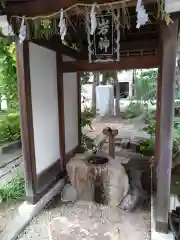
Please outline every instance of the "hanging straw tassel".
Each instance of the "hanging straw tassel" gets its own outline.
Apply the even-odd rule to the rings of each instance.
[[[60,18],[59,25],[58,25],[60,29],[61,40],[63,41],[67,32],[66,21],[64,17],[64,13],[63,9],[61,9],[60,14]]]
[[[144,6],[143,4],[142,6],[142,0],[138,0],[137,3],[136,9],[137,15],[137,23],[136,28],[141,28],[139,27],[146,24],[147,21],[148,23],[148,14],[147,14],[145,9]]]
[[[95,2],[92,6],[90,17],[91,19],[91,30],[90,34],[93,35],[94,34],[97,27],[97,22],[95,9],[96,5],[96,4]]]
[[[25,18],[23,17],[20,28],[19,33],[19,42],[22,44],[26,37],[26,31]]]

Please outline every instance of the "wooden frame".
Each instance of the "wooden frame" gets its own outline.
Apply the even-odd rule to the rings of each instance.
[[[161,102],[159,111],[160,125],[159,133],[160,137],[159,142],[158,157],[159,157],[158,161],[157,184],[156,209],[156,230],[159,232],[168,233],[168,221],[169,203],[170,193],[171,177],[172,161],[173,139],[173,128],[174,106],[174,85],[175,77],[176,57],[177,43],[179,28],[179,23],[178,19],[174,19],[174,22],[168,26],[164,24],[162,27],[162,40],[163,38],[162,47],[163,52],[162,59],[162,89],[160,94],[161,96]]]
[[[60,50],[59,49],[56,53],[56,57],[57,75],[57,83],[58,99],[58,103],[59,121],[59,138],[60,144],[61,160],[61,170],[64,171],[65,169],[65,132],[64,115],[64,95],[63,78],[63,73],[60,67],[62,63],[62,55]]]
[[[80,146],[81,144],[81,84],[80,73],[77,73],[77,82],[78,96],[78,100],[77,98],[78,104],[78,141]]]
[[[78,100],[78,131],[79,145],[81,141],[81,128],[80,124],[81,118],[80,72],[105,71],[150,68],[159,68],[157,92],[157,110],[156,119],[157,123],[156,130],[156,164],[158,168],[157,177],[156,216],[156,230],[164,233],[168,231],[168,218],[172,159],[172,136],[173,114],[173,86],[176,51],[178,27],[178,18],[168,26],[164,26],[160,32],[162,39],[158,39],[157,29],[145,32],[135,31],[128,35],[127,41],[121,43],[120,53],[121,57],[120,62],[116,63],[102,63],[90,64],[87,59],[87,52],[82,54],[77,52],[72,49],[60,44],[60,37],[53,37],[50,41],[42,40],[37,40],[33,42],[39,45],[48,48],[56,52],[57,76],[58,103],[59,121],[59,133],[61,158],[38,175],[36,173],[36,164],[34,144],[33,123],[32,114],[30,72],[29,65],[29,53],[28,40],[22,45],[17,44],[17,59],[19,82],[19,93],[21,116],[22,141],[23,145],[27,200],[34,204],[39,198],[61,178],[68,160],[74,155],[76,148],[65,154],[65,138],[64,105],[63,73],[68,72],[77,72]],[[30,16],[43,15],[58,11],[62,8],[65,9],[77,3],[79,0],[72,0],[62,1],[52,0],[50,5],[48,0],[24,1],[17,4],[15,0],[10,2],[7,1],[7,13],[10,20],[11,15]],[[78,61],[62,62],[62,54],[70,56]],[[138,1],[132,0],[126,5],[131,6],[135,6]],[[157,2],[154,0],[144,0],[144,4]],[[136,38],[136,41],[126,42],[132,38]],[[146,40],[137,40],[142,38],[143,34]],[[100,2],[110,2],[107,0],[100,0]],[[156,53],[158,49],[160,54]],[[155,24],[159,24],[158,20]]]
[[[116,62],[98,63],[90,63],[87,61],[80,60],[67,62],[63,62],[62,68],[63,70],[63,72],[77,72],[75,71],[82,72],[90,72],[105,71],[112,70],[110,71],[117,70],[121,70],[136,69],[151,68],[155,68],[159,67],[159,60],[157,55],[150,55],[148,56],[138,56],[122,57],[120,61],[121,62],[115,63]]]
[[[26,199],[33,204],[37,202],[64,174],[63,173],[62,164],[60,168],[60,164],[64,159],[62,146],[64,145],[64,141],[62,137],[62,129],[63,127],[60,123],[60,131],[59,138],[61,137],[60,151],[61,153],[61,160],[59,159],[53,164],[39,174],[37,174],[36,169],[36,164],[34,144],[33,122],[32,113],[32,108],[30,76],[29,48],[29,41],[25,41],[21,46],[18,42],[17,45],[17,68],[18,74],[20,107],[21,119],[22,145],[23,144],[24,167],[25,171],[26,193]],[[62,81],[59,81],[61,76],[59,73],[58,63],[57,66],[57,88],[59,93]],[[61,101],[61,97],[58,101],[58,105],[60,110],[59,115],[64,116],[63,109],[60,108],[62,100]],[[57,53],[57,63],[59,59],[59,55]],[[58,97],[60,96],[58,93]],[[63,95],[63,89],[62,92]]]
[[[31,86],[30,82],[29,53],[29,44],[26,40],[22,46],[18,43],[16,44],[17,56],[17,65],[19,93],[20,106],[21,130],[22,141],[24,160],[25,176],[26,188],[26,192],[27,198],[30,202],[35,203],[36,188],[37,182],[36,169],[35,152],[34,145],[33,122],[32,115]]]
[[[78,95],[77,99],[78,103],[78,131],[79,145],[81,141],[81,128],[80,124],[81,118],[81,113],[80,108],[81,104],[80,85],[80,71],[85,72],[127,69],[140,68],[152,68],[159,67],[158,93],[157,106],[157,113],[156,117],[157,121],[156,146],[156,158],[158,161],[158,170],[157,177],[158,181],[157,190],[157,207],[156,211],[157,215],[156,222],[156,231],[167,232],[168,226],[168,204],[170,193],[171,161],[172,155],[169,151],[172,150],[172,120],[173,102],[167,103],[165,93],[169,91],[165,83],[170,87],[169,95],[173,100],[173,94],[172,83],[168,80],[174,77],[174,70],[176,38],[177,28],[178,24],[177,21],[168,27],[166,26],[163,30],[163,52],[159,56],[156,52],[150,55],[122,57],[119,63],[102,63],[90,64],[87,60],[83,60],[82,55],[75,53],[68,48],[63,48],[63,46],[59,46],[50,41],[35,41],[35,43],[55,51],[56,53],[57,79],[58,101],[59,123],[59,132],[61,159],[57,159],[57,161],[46,169],[39,175],[36,174],[36,166],[34,144],[31,96],[30,74],[29,63],[29,54],[28,41],[25,41],[23,45],[17,45],[17,56],[19,83],[19,90],[21,114],[22,136],[23,143],[26,185],[27,199],[32,203],[34,203],[62,177],[65,170],[65,165],[76,152],[76,148],[68,153],[65,153],[65,134],[64,111],[63,73],[68,72],[77,72],[77,83]],[[76,59],[76,61],[62,62],[62,53]],[[169,59],[168,63],[164,60],[165,57]],[[164,106],[167,106],[168,112]],[[164,171],[165,168],[167,172]]]
[[[31,87],[30,72],[29,47],[29,41],[25,41],[21,46],[18,42],[17,45],[17,64],[19,84],[19,92],[21,116],[21,122],[23,150],[25,171],[26,193],[26,199],[33,204],[37,202],[57,181],[65,175],[65,165],[69,160],[75,153],[78,146],[70,152],[65,153],[65,140],[64,105],[63,75],[62,66],[63,65],[62,58],[62,52],[60,47],[56,51],[57,84],[58,102],[59,129],[60,151],[61,159],[57,159],[57,161],[47,168],[43,170],[40,174],[37,174],[36,169],[35,149],[34,144],[33,122],[32,111]],[[78,143],[80,143],[80,105],[81,98],[80,93],[80,82],[78,77],[77,82],[78,95],[77,99],[78,105]],[[38,44],[46,48],[53,50],[48,44],[41,45],[39,41]],[[67,52],[64,53],[68,56]]]

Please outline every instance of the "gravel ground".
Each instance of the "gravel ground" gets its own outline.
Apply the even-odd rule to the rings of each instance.
[[[18,202],[14,202],[7,204],[4,203],[0,203],[0,233],[4,230],[10,220],[14,217],[18,207],[21,203],[20,201]]]
[[[18,174],[23,172],[23,160],[21,156],[20,158],[19,158],[2,168],[0,168],[0,186],[5,185],[14,177]],[[17,202],[5,203],[1,203],[0,201],[0,233],[4,230],[9,221],[14,217],[18,207],[21,203],[20,201],[15,201]]]
[[[151,218],[150,210],[139,209],[132,213],[122,211],[118,208],[112,208],[104,205],[100,205],[90,202],[82,202],[63,204],[59,201],[52,208],[52,206],[45,209],[36,217],[33,220],[19,237],[18,239],[21,240],[33,239],[40,240],[102,240],[150,240]],[[146,137],[144,132],[140,131],[143,125],[139,119],[133,124],[127,121],[114,119],[110,119],[101,121],[95,120],[93,124],[94,131],[89,131],[89,128],[84,131],[91,137],[95,137],[102,132],[102,129],[107,126],[110,126],[114,128],[118,128],[120,136],[131,136]]]
[[[150,239],[150,211],[139,210],[133,213],[127,213],[117,209],[113,209],[107,206],[97,205],[93,203],[88,203],[80,202],[73,204],[62,204],[60,201],[53,206],[44,209],[26,228],[19,238],[21,240],[33,239],[42,240],[48,239],[49,240],[69,240],[84,239],[88,240],[93,239],[112,240],[135,240]],[[94,131],[89,131],[89,128],[85,132],[91,137],[95,137],[102,132],[102,129],[107,126],[110,126],[114,128],[118,128],[120,136],[144,135],[144,132],[139,131],[142,126],[138,120],[137,123],[132,123],[114,118],[113,119],[103,120],[104,121],[94,120],[93,125]],[[23,170],[22,158],[20,158],[10,164],[0,171],[0,184],[6,184],[14,175]],[[20,204],[18,201],[17,203],[7,204],[0,204],[0,233],[4,229],[9,220],[13,217],[15,212]],[[51,222],[51,229],[54,236],[53,238],[49,238],[49,232],[48,230]],[[118,228],[120,237],[120,238],[115,239],[115,234]],[[53,231],[53,226],[56,231]]]
[[[33,239],[40,240],[99,240],[150,240],[150,231],[151,223],[150,211],[151,210],[147,211],[140,209],[132,213],[124,212],[117,208],[112,208],[108,206],[102,205],[98,205],[94,203],[90,202],[82,202],[63,204],[59,202],[55,207],[43,210],[41,214],[36,217],[19,237],[18,239],[21,240]]]

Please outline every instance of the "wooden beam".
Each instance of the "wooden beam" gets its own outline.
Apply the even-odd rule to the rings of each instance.
[[[154,68],[159,67],[159,61],[157,56],[155,55],[151,56],[149,56],[123,57],[121,58],[120,62],[114,62],[98,63],[100,62],[94,63],[90,63],[87,61],[79,61],[63,62],[62,65],[63,72],[77,72],[75,71],[82,72],[87,72],[100,71],[119,70],[137,69],[150,68]]]
[[[16,43],[17,61],[18,83],[19,94],[20,106],[21,130],[22,143],[23,147],[23,153],[25,178],[26,190],[26,196],[28,201],[34,204],[36,200],[35,201],[36,195],[36,186],[37,182],[36,169],[35,150],[34,145],[34,132],[33,127],[32,106],[31,93],[30,72],[29,49],[29,43],[25,40],[23,44]]]
[[[162,30],[163,48],[162,71],[162,86],[161,105],[160,128],[160,153],[158,165],[157,178],[157,185],[156,208],[156,230],[159,232],[168,233],[168,216],[169,208],[171,176],[172,161],[173,139],[173,128],[174,106],[174,90],[175,78],[176,56],[177,49],[178,29],[178,19],[175,19],[173,23],[168,26],[164,24]]]
[[[120,53],[126,51],[133,51],[144,50],[148,50],[157,49],[158,45],[159,44],[157,39],[153,39],[149,38],[149,39],[142,40],[138,40],[128,41],[121,42],[120,47]],[[81,60],[87,60],[88,58],[88,46],[86,49],[87,51],[83,52],[85,53],[83,55],[82,53]]]
[[[60,36],[56,36],[51,39],[47,40],[43,39],[37,40],[32,40],[32,42],[36,44],[49,49],[55,51],[61,51],[62,54],[66,55],[75,59],[77,59],[82,60],[88,58],[79,52],[75,50],[70,48],[71,47],[66,46],[61,43],[61,39]]]
[[[71,57],[77,60],[87,60],[88,58],[88,52],[81,53],[69,47],[62,44],[61,45],[61,40],[59,36],[56,36],[51,39],[47,40],[42,39],[40,40],[32,40],[32,42],[36,44],[54,51],[61,51],[62,53],[63,54]],[[121,42],[121,45],[120,52],[129,51],[135,51],[146,50],[157,49],[158,44],[158,40],[154,39],[150,39],[146,40],[132,41]],[[87,49],[88,51],[88,46]]]
[[[120,47],[120,51],[127,51],[136,50],[140,50],[144,49],[142,50],[156,49],[158,45],[158,40],[156,39],[147,39],[145,40],[141,40],[131,41],[121,42]]]

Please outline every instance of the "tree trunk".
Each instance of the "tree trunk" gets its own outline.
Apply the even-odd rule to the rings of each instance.
[[[103,72],[102,75],[102,80],[101,85],[106,85],[108,81],[107,76],[107,72]]]
[[[135,94],[135,86],[134,88],[136,77],[136,70],[133,70],[133,81],[132,85],[133,83],[132,90],[132,95],[134,98]]]
[[[98,85],[99,81],[99,73],[97,72],[95,72],[94,75],[92,87],[92,106],[91,104],[92,110],[95,109],[96,109],[96,86]]]
[[[116,95],[115,108],[116,112],[116,116],[119,117],[120,115],[120,85],[118,81],[117,74],[116,72],[115,81]]]

